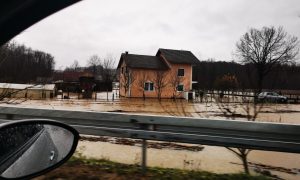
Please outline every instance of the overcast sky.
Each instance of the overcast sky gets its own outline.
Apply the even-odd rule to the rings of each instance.
[[[233,59],[232,54],[235,50],[235,44],[243,34],[252,27],[256,28],[260,28],[264,26],[283,26],[286,31],[290,34],[300,38],[300,0],[187,0],[88,0],[84,0],[49,17],[29,28],[15,38],[17,42],[22,43],[34,49],[38,49],[52,54],[55,58],[56,62],[56,68],[62,68],[72,64],[74,60],[78,60],[81,66],[86,65],[87,59],[94,54],[98,54],[101,58],[111,54],[118,61],[121,53],[127,51],[134,54],[154,55],[159,48],[191,50],[200,60],[211,58],[229,61]]]

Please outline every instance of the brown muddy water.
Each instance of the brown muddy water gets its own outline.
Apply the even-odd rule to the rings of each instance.
[[[240,160],[231,152],[225,148],[212,146],[202,146],[204,149],[195,151],[190,150],[167,148],[147,148],[147,165],[153,167],[175,168],[193,170],[201,170],[219,173],[234,173],[243,172],[243,168]],[[255,174],[255,169],[270,171],[272,174],[284,179],[291,179],[293,180],[300,179],[300,155],[296,154],[261,151],[252,151],[249,155],[249,161],[251,173]],[[112,141],[108,142],[82,140],[79,143],[76,153],[89,158],[104,159],[127,164],[140,164],[141,160],[141,147],[139,144],[135,145],[124,145],[116,144]],[[186,144],[186,146],[191,146],[190,144]],[[160,142],[152,142],[156,144]]]
[[[65,100],[58,99],[54,100],[37,101],[29,100],[15,104],[1,104],[1,106],[10,106],[53,109],[58,109],[105,112],[121,112],[137,114],[149,114],[162,115],[181,116],[218,119],[234,119],[231,117],[222,117],[222,113],[218,104],[214,103],[189,103],[185,101],[179,101],[175,103],[171,100],[163,100],[161,103],[154,99],[148,99],[145,101],[138,99],[118,99],[107,101],[105,99],[99,100],[79,100],[73,99]],[[154,166],[209,171],[219,173],[234,173],[243,171],[241,161],[231,152],[224,147],[204,146],[202,150],[197,151],[169,148],[148,148],[148,166]],[[284,179],[300,179],[299,168],[300,170],[300,154],[260,151],[254,151],[250,152],[249,157],[250,167],[253,174],[255,169],[266,170]],[[118,162],[130,164],[135,164],[140,163],[141,155],[141,148],[138,144],[132,145],[117,144],[113,142],[89,141],[80,141],[77,151],[85,156],[93,158],[103,158]],[[292,104],[266,104],[261,110],[256,121],[283,123],[300,124],[300,105]],[[237,104],[231,103],[229,108],[233,109],[237,114],[245,114],[245,108]],[[243,120],[243,116],[238,116],[233,118]]]

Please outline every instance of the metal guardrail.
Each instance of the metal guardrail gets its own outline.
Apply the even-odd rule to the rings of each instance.
[[[252,122],[232,120],[216,120],[195,118],[183,117],[159,116],[149,115],[139,115],[119,113],[95,112],[59,110],[6,107],[0,107],[0,119],[10,120],[8,121],[23,119],[51,119],[60,121],[70,125],[77,129],[81,134],[118,137],[128,138],[143,139],[143,165],[146,166],[146,140],[152,140],[176,142],[219,146],[241,148],[265,150],[296,153],[300,153],[300,125],[296,125],[277,123]]]

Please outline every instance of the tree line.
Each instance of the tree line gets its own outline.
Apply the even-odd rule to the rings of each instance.
[[[259,85],[255,66],[251,63],[247,64],[242,64],[235,62],[215,61],[209,60],[201,61],[198,65],[193,67],[193,80],[199,82],[195,85],[194,89],[213,90],[218,90],[241,89],[257,89]],[[265,89],[290,90],[300,90],[300,71],[300,66],[295,64],[284,64],[282,65],[276,65],[264,79],[262,83],[262,88]]]
[[[116,70],[114,66],[116,61],[114,57],[109,55],[103,58],[95,54],[89,57],[86,62],[86,66],[81,66],[77,60],[75,60],[68,66],[62,70],[58,70],[54,71],[53,81],[57,81],[62,80],[62,82],[58,88],[59,88],[65,91],[76,92],[80,92],[82,87],[81,84],[88,81],[93,84],[93,91],[112,91],[112,82],[117,81]]]
[[[237,85],[241,89],[253,89],[257,93],[261,92],[264,89],[277,89],[300,90],[300,84],[296,82],[300,81],[300,67],[296,65],[296,62],[299,58],[299,41],[297,37],[290,35],[284,31],[283,27],[272,27],[264,27],[260,29],[252,28],[242,36],[236,44],[235,56],[239,63],[231,62],[221,62],[207,61],[199,63],[194,69],[194,76],[196,81],[198,81],[197,88],[200,89],[230,89],[229,84],[235,89]]]
[[[35,83],[39,81],[45,82],[47,79],[51,78],[54,70],[55,62],[54,58],[51,54],[41,51],[37,50],[33,50],[30,48],[15,42],[9,42],[0,47],[0,82],[11,83]]]
[[[205,89],[227,91],[249,89],[253,90],[257,94],[263,91],[263,89],[272,89],[281,90],[288,89],[299,90],[300,87],[298,81],[300,78],[300,66],[296,66],[296,62],[299,58],[299,41],[296,36],[288,35],[283,29],[283,27],[276,28],[272,26],[270,27],[263,27],[260,29],[252,28],[242,36],[236,44],[235,56],[239,63],[233,62],[221,62],[207,61],[199,63],[194,69],[194,78],[198,81],[196,89]],[[242,101],[238,108],[242,110],[247,121],[256,121],[258,114],[262,111],[263,105],[254,100],[252,101],[245,97],[241,97]],[[237,148],[225,147],[237,156],[242,162],[246,174],[251,173],[248,165],[248,156],[252,149],[242,148]],[[233,120],[237,112],[237,106],[233,106],[228,103],[222,102],[222,97],[220,92],[220,99],[216,100],[217,105],[224,115],[230,114]]]
[[[92,74],[96,81],[107,82],[105,83],[110,83],[117,80],[116,74],[116,70],[115,65],[116,61],[114,57],[110,55],[107,55],[107,56],[103,58],[95,54],[94,53],[86,62],[86,66],[80,66],[78,61],[76,60],[69,66],[68,66],[62,71],[65,72],[88,72]]]

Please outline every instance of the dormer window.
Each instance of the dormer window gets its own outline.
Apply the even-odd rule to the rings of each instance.
[[[184,70],[185,69],[182,68],[178,69],[178,71],[177,76],[182,77],[184,76]]]

